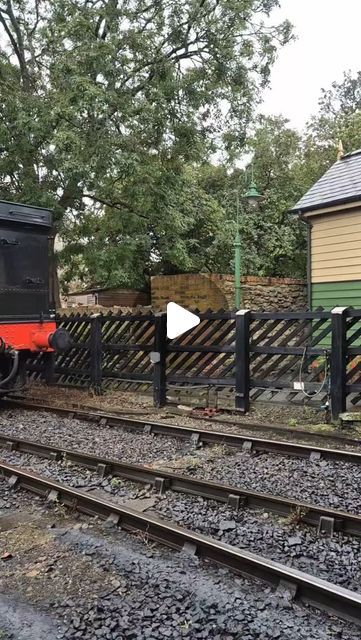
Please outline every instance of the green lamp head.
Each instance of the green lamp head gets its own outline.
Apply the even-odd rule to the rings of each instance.
[[[244,196],[245,200],[246,199],[250,206],[255,207],[257,206],[258,202],[262,199],[262,195],[260,194],[254,181],[252,181],[249,186],[247,191]]]

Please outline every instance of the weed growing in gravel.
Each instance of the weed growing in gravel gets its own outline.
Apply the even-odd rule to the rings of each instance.
[[[297,419],[293,418],[290,418],[288,421],[288,426],[292,428],[293,427],[297,427],[298,425],[298,423]]]
[[[182,630],[183,631],[188,631],[191,627],[191,622],[189,621],[184,621],[180,626],[180,627]]]
[[[124,485],[124,481],[121,479],[117,477],[113,477],[110,482],[112,488],[118,488]]]
[[[149,548],[153,548],[156,546],[155,543],[150,541],[148,531],[142,531],[138,530],[135,534],[136,537],[140,539],[143,544]]]
[[[210,449],[208,457],[223,457],[225,456],[234,454],[234,450],[230,447],[223,444],[215,444]]]
[[[295,525],[300,524],[303,520],[304,517],[307,513],[307,509],[303,509],[300,507],[296,507],[296,509],[291,512],[288,517],[284,519],[284,523],[287,525]]]

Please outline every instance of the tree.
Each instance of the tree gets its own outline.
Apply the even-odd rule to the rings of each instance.
[[[123,193],[135,193],[133,204],[143,212],[143,218],[134,215],[120,216],[114,208],[107,206],[103,212],[88,212],[81,221],[74,219],[64,233],[66,244],[63,254],[64,270],[64,282],[70,282],[80,275],[85,279],[91,275],[94,282],[105,282],[111,286],[116,285],[142,287],[147,279],[145,273],[173,274],[193,271],[227,271],[231,259],[232,241],[228,236],[232,231],[232,223],[227,220],[225,210],[199,183],[197,169],[193,167],[179,167],[173,171],[153,158],[152,164],[140,165],[130,181],[124,187]]]
[[[339,118],[345,116],[352,115],[361,109],[361,71],[358,71],[354,77],[350,71],[343,73],[343,79],[341,83],[333,82],[330,89],[322,89],[319,104],[321,115],[328,117]]]
[[[290,40],[291,30],[288,21],[273,26],[266,20],[279,0],[149,0],[50,0],[3,0],[0,6],[0,21],[5,39],[0,51],[0,132],[2,148],[0,159],[0,193],[2,197],[54,207],[56,228],[61,231],[76,214],[80,222],[89,211],[92,217],[98,210],[98,205],[111,208],[114,216],[125,217],[134,216],[148,224],[152,222],[142,210],[143,198],[138,196],[139,183],[129,190],[134,173],[144,174],[154,157],[174,174],[174,165],[202,161],[216,146],[229,153],[243,143],[246,129],[262,88],[268,81],[270,69],[278,47]]]
[[[319,112],[311,118],[307,126],[304,138],[304,163],[306,171],[315,182],[331,165],[336,160],[338,140],[342,140],[346,153],[361,148],[361,71],[354,76],[350,72],[346,72],[341,83],[334,82],[328,90],[323,89],[319,102]]]
[[[287,120],[281,117],[272,117],[258,116],[241,159],[242,168],[234,169],[228,173],[224,167],[204,166],[200,173],[200,182],[203,189],[214,198],[224,208],[229,231],[225,239],[228,249],[224,254],[228,262],[226,272],[233,271],[233,243],[236,230],[236,194],[238,191],[240,206],[240,227],[242,247],[243,272],[248,275],[275,276],[304,276],[306,263],[305,238],[305,230],[297,218],[290,214],[289,210],[304,192],[305,185],[302,169],[302,136],[290,127]],[[244,196],[253,178],[263,196],[257,209],[250,209]],[[253,165],[248,164],[251,156]]]

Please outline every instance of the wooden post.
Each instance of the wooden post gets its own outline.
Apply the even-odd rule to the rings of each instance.
[[[251,312],[248,310],[239,310],[236,314],[235,347],[235,408],[246,414],[249,410],[250,402],[249,398],[250,384],[250,360],[249,353],[250,331],[250,318]]]
[[[332,346],[330,366],[331,390],[331,410],[332,422],[339,423],[339,415],[346,410],[346,376],[347,354],[346,330],[347,307],[335,307],[332,311]]]
[[[167,313],[156,313],[154,318],[155,326],[154,351],[151,355],[151,358],[154,365],[153,382],[153,390],[154,406],[158,408],[163,407],[166,403],[166,366],[167,344]]]
[[[55,352],[47,352],[43,354],[44,362],[44,377],[46,385],[49,386],[53,385],[55,381],[55,359],[56,355]]]
[[[90,372],[91,386],[96,395],[101,395],[102,391],[102,319],[100,314],[95,314],[91,316],[91,328],[89,345],[90,351]]]

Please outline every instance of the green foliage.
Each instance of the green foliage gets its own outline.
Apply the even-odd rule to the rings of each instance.
[[[70,282],[75,275],[83,274],[84,279],[90,272],[95,282],[105,282],[110,285],[143,287],[146,273],[173,273],[210,270],[227,271],[232,253],[232,224],[227,221],[224,209],[199,185],[196,169],[188,167],[164,167],[154,157],[151,163],[139,166],[129,181],[124,185],[123,194],[134,193],[132,200],[133,207],[138,207],[142,214],[122,216],[114,207],[106,207],[104,211],[88,213],[80,219],[66,221],[64,235],[67,247],[63,250],[64,280]]]
[[[272,25],[270,17],[279,0],[183,0],[148,2],[139,0],[8,0],[0,5],[0,23],[3,33],[0,49],[0,197],[54,207],[56,227],[66,241],[62,257],[64,286],[77,279],[83,283],[145,287],[148,273],[176,273],[184,271],[208,271],[229,272],[233,270],[233,241],[236,229],[236,192],[244,194],[251,176],[247,163],[252,156],[255,182],[264,196],[258,211],[248,210],[243,198],[240,224],[244,273],[264,275],[304,276],[306,258],[305,227],[287,211],[335,160],[338,140],[342,139],[346,152],[361,147],[361,74],[345,74],[343,81],[322,92],[318,113],[309,122],[303,135],[296,131],[282,117],[253,117],[278,49],[292,38],[289,22]],[[209,162],[215,152],[220,167]],[[234,168],[236,159],[241,158],[242,169]]]
[[[4,33],[0,49],[0,197],[54,207],[57,230],[75,236],[66,253],[66,273],[89,280],[98,279],[106,284],[119,279],[124,282],[141,281],[139,261],[155,252],[158,260],[178,269],[198,268],[200,264],[199,246],[205,239],[209,256],[211,245],[209,225],[194,239],[209,207],[209,221],[215,220],[217,204],[210,201],[206,193],[199,193],[188,172],[216,149],[230,155],[240,148],[263,86],[267,84],[277,49],[291,39],[291,27],[288,21],[273,26],[269,17],[279,0],[160,0],[156,2],[105,0],[8,0],[0,5],[0,24]],[[199,198],[200,219],[196,220],[194,205]],[[213,231],[214,236],[223,220],[217,218]],[[109,258],[102,255],[104,246],[111,252]],[[223,253],[217,244],[214,256]],[[119,247],[112,244],[112,238],[119,240]]]
[[[249,144],[253,154],[254,175],[257,185],[264,197],[259,206],[258,211],[244,216],[245,224],[249,226],[251,237],[255,240],[249,244],[247,260],[250,267],[249,273],[270,276],[304,276],[306,263],[305,240],[305,226],[293,215],[288,212],[310,185],[306,185],[302,179],[302,170],[301,135],[289,127],[287,120],[280,117],[264,117],[260,116],[255,132]],[[252,251],[252,245],[256,247],[256,251]]]
[[[320,108],[319,113],[314,116],[308,124],[304,141],[304,162],[307,174],[312,176],[313,181],[319,178],[322,174],[336,159],[337,142],[341,139],[346,153],[361,148],[361,71],[354,76],[349,72],[344,74],[343,82],[339,83],[334,82],[329,90],[323,90],[319,102]]]

